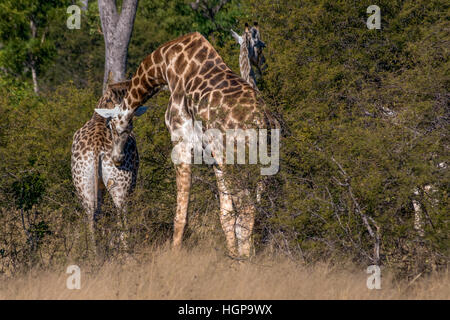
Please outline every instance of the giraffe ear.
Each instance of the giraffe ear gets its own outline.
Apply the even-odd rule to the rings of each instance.
[[[108,119],[109,118],[113,118],[117,116],[121,113],[121,111],[117,106],[113,109],[95,109],[96,114],[97,113],[104,118]]]
[[[146,106],[141,106],[137,108],[134,112],[134,116],[137,116],[138,117],[144,114],[148,109],[148,107]]]
[[[242,43],[242,37],[235,32],[231,29],[231,33],[233,37],[240,46]]]

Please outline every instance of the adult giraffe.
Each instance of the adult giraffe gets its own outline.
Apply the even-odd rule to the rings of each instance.
[[[255,73],[252,66],[256,67],[259,74],[261,77],[262,71],[266,66],[265,63],[265,58],[263,54],[263,50],[266,46],[260,37],[260,31],[257,22],[254,22],[254,26],[250,29],[247,22],[242,37],[232,30],[231,31],[232,36],[240,46],[239,64],[241,77],[245,80],[256,90],[258,91]]]
[[[176,140],[180,131],[192,128],[194,120],[202,120],[203,129],[215,129],[225,133],[227,129],[252,129],[271,128],[278,129],[278,124],[268,112],[257,91],[250,86],[246,81],[231,71],[210,43],[198,31],[180,37],[161,46],[143,60],[132,79],[132,84],[121,106],[115,109],[116,114],[111,120],[120,136],[126,135],[128,123],[132,120],[134,112],[145,100],[162,86],[168,85],[171,94],[165,116],[165,122],[172,136],[172,141]],[[220,219],[226,238],[229,254],[233,257],[248,258],[251,253],[251,238],[255,215],[255,208],[249,196],[249,190],[243,189],[230,193],[231,181],[219,154],[222,150],[213,147],[212,153],[217,161],[214,168],[220,194]],[[180,247],[184,228],[186,224],[191,182],[191,164],[187,161],[176,164],[177,206],[174,224],[173,247]],[[190,158],[191,149],[179,151]],[[279,137],[279,130],[274,130],[272,141]],[[233,203],[237,213],[233,215]],[[104,110],[95,110],[101,115]]]

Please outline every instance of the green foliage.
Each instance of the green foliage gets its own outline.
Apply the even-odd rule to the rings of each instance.
[[[357,209],[373,219],[372,227],[379,226],[382,240],[382,260],[392,265],[402,265],[402,259],[419,247],[426,247],[427,263],[415,264],[422,271],[445,262],[448,251],[448,223],[440,223],[448,217],[448,178],[446,170],[437,168],[440,163],[448,163],[448,52],[442,39],[448,39],[448,22],[444,17],[449,7],[441,1],[420,2],[381,1],[382,30],[368,30],[365,25],[368,1],[356,4],[346,1],[291,2],[249,1],[254,18],[259,19],[266,42],[269,70],[265,76],[263,92],[266,102],[283,115],[291,134],[283,143],[283,166],[285,206],[280,207],[273,220],[277,224],[283,224],[296,230],[299,243],[305,252],[334,253],[337,249],[370,261],[374,243]],[[413,191],[432,183],[436,191],[422,194],[417,198],[426,213],[426,238],[418,240],[414,227]],[[416,255],[416,263],[422,258]]]
[[[140,0],[128,52],[128,79],[132,76],[143,58],[162,44],[186,33],[197,31],[208,37],[212,41],[222,45],[232,40],[229,31],[241,14],[239,1],[234,0],[227,4],[216,16],[215,24],[190,8],[188,0],[157,1],[149,0]],[[50,67],[41,74],[41,82],[47,91],[55,89],[55,85],[66,82],[68,78],[79,88],[94,88],[97,94],[101,94],[104,68],[104,43],[97,3],[90,1],[88,11],[82,11],[81,22],[81,29],[67,29],[66,24],[67,15],[64,10],[53,16],[54,22],[48,26],[48,38],[54,45],[54,58]],[[239,51],[236,45],[232,47],[238,56]],[[230,59],[234,63],[235,59]]]
[[[230,67],[239,74],[239,48],[228,32],[230,28],[241,33],[245,22],[259,21],[268,67],[260,89],[268,106],[282,122],[287,136],[281,142],[281,170],[269,182],[258,212],[255,238],[258,249],[273,248],[292,254],[300,254],[307,262],[330,257],[337,261],[346,256],[362,264],[374,264],[374,248],[379,235],[381,263],[409,276],[448,265],[449,243],[448,169],[439,167],[443,162],[448,166],[449,99],[448,6],[444,1],[381,1],[382,30],[368,30],[366,26],[368,1],[274,1],[265,0],[231,1],[217,14],[214,23],[191,9],[187,0],[156,1],[142,0],[139,5],[129,52],[128,71],[130,76],[144,57],[163,43],[187,32],[199,31],[208,37]],[[49,67],[41,72],[42,95],[38,98],[27,83],[12,77],[0,78],[0,235],[0,265],[14,269],[27,259],[29,242],[39,243],[40,264],[83,258],[85,253],[85,217],[75,196],[70,173],[70,149],[74,132],[90,118],[101,91],[103,72],[104,47],[96,3],[91,2],[88,12],[83,12],[80,30],[68,30],[65,25],[66,13],[53,15],[41,25],[48,28]],[[130,248],[138,250],[140,246],[169,239],[176,205],[175,175],[170,157],[172,146],[163,118],[169,95],[165,92],[148,102],[151,109],[134,123],[141,161],[137,188],[129,207]],[[224,244],[218,217],[219,199],[214,175],[210,166],[193,167],[193,184],[186,241],[194,243],[203,238],[214,238],[216,244]],[[1,6],[12,17],[0,20],[0,41],[12,49],[16,40],[17,57],[6,58],[10,49],[0,49],[0,69],[24,71],[21,51],[27,34],[24,19],[32,8],[13,11],[13,2],[5,2],[10,7]],[[425,234],[422,238],[414,228],[415,213],[412,200],[421,204]],[[115,212],[108,197],[100,224],[109,229]],[[237,167],[237,176],[250,185],[255,184]],[[5,29],[13,20],[19,27],[6,36]],[[28,210],[23,227],[19,211]]]
[[[101,26],[97,2],[91,0],[87,11],[81,11],[80,25],[80,29],[68,29],[66,25],[66,21],[69,16],[64,9],[58,12],[53,21],[48,27],[48,38],[54,45],[56,52],[50,68],[48,68],[40,75],[42,85],[47,92],[53,90],[61,83],[65,83],[70,80],[79,88],[94,88],[99,95],[102,89],[104,62],[104,40],[101,30]]]
[[[30,67],[34,67],[38,73],[44,69],[52,60],[56,52],[54,44],[47,39],[49,23],[65,9],[69,1],[54,0],[50,1],[34,0],[4,0],[0,5],[0,49],[0,60],[1,70],[4,76],[15,77],[28,76],[30,71]]]
[[[40,201],[45,191],[45,182],[39,174],[29,174],[22,178],[13,182],[12,187],[12,192],[16,201],[17,205],[19,209],[29,210],[36,204]]]

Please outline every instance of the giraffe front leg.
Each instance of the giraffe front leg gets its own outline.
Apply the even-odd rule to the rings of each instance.
[[[237,257],[236,239],[235,228],[236,220],[236,216],[233,211],[232,197],[230,192],[226,185],[223,169],[219,168],[215,166],[214,169],[217,181],[220,199],[220,219],[221,225],[225,235],[228,254],[233,258]]]
[[[118,221],[121,221],[122,223],[122,230],[120,233],[120,239],[123,246],[124,250],[128,250],[128,238],[129,234],[128,229],[127,210],[125,207],[120,213],[122,219]]]
[[[253,246],[253,238],[252,236],[255,218],[255,207],[249,197],[249,190],[243,190],[234,198],[236,207],[238,214],[236,221],[236,225],[235,230],[237,239],[239,256],[241,258],[247,259],[252,256]]]
[[[182,240],[184,230],[187,220],[187,214],[189,201],[191,182],[191,165],[182,163],[183,164],[176,165],[176,173],[177,195],[177,208],[174,220],[174,224],[173,245],[174,248],[180,248]]]
[[[128,230],[127,215],[127,211],[126,206],[122,206],[124,207],[118,207],[117,214],[117,225],[119,232],[118,247],[120,250],[121,246],[126,252],[128,249]]]

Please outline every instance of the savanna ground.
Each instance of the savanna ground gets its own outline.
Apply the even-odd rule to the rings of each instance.
[[[324,262],[308,265],[281,255],[263,253],[250,262],[238,264],[226,257],[218,250],[205,246],[175,251],[164,246],[147,249],[132,257],[119,257],[94,268],[81,265],[81,290],[68,290],[65,284],[69,275],[63,270],[33,270],[25,275],[0,282],[0,299],[230,299],[411,299],[450,299],[450,277],[448,270],[439,274],[428,275],[410,282],[395,281],[390,273],[382,269],[381,289],[369,290],[366,285],[368,275],[365,269],[358,268],[350,263],[337,266]]]
[[[111,241],[115,226],[107,220],[115,215],[109,197],[104,207],[105,221],[100,221],[102,254],[96,262],[86,257],[85,218],[73,186],[70,171],[70,149],[74,132],[90,118],[100,96],[104,71],[104,42],[96,1],[90,1],[81,18],[81,30],[68,30],[66,9],[73,1],[3,0],[0,5],[0,298],[241,298],[298,299],[330,298],[345,299],[449,299],[450,214],[448,198],[449,183],[450,81],[448,0],[380,0],[381,30],[366,29],[368,1],[230,0],[212,20],[191,8],[189,0],[140,0],[128,53],[128,78],[143,58],[163,43],[195,30],[207,37],[233,71],[239,74],[239,48],[228,31],[232,28],[241,34],[245,22],[259,21],[268,67],[258,85],[268,108],[280,119],[283,129],[280,152],[280,171],[274,176],[258,208],[255,232],[256,258],[238,266],[225,257],[224,240],[218,217],[219,197],[212,168],[195,165],[188,226],[184,238],[187,247],[177,254],[168,249],[176,204],[175,174],[170,157],[172,146],[163,118],[170,95],[163,93],[149,102],[151,109],[133,124],[141,159],[137,188],[129,204],[129,254],[126,259]],[[82,267],[82,289],[76,292],[65,289],[66,269],[71,263]],[[382,290],[367,290],[366,267],[378,263],[382,269]],[[29,63],[35,63],[40,93],[34,93]],[[413,204],[420,205],[421,231],[415,227],[417,212]],[[36,38],[31,37],[29,18],[36,19]],[[206,0],[213,7],[217,0]],[[242,174],[246,182],[254,183]]]

